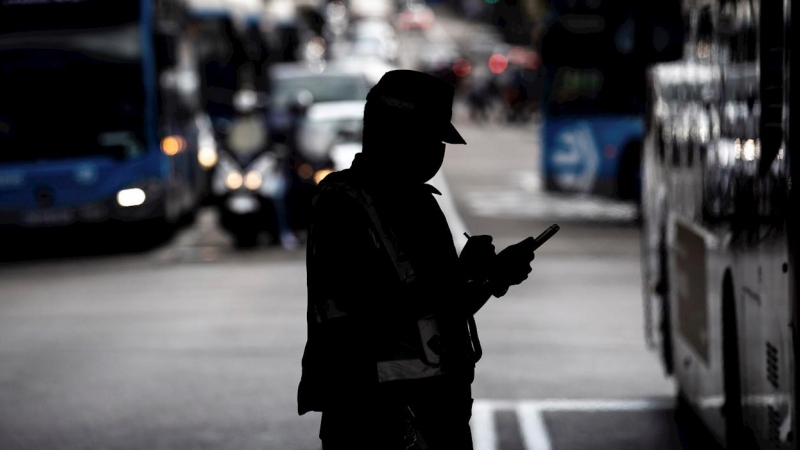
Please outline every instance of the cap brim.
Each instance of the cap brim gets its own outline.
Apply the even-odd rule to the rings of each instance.
[[[446,143],[453,144],[466,144],[466,142],[460,134],[456,129],[452,123],[447,123],[443,130],[442,141]]]

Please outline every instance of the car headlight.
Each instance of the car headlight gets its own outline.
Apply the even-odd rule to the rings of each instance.
[[[242,186],[243,182],[243,178],[241,172],[237,171],[230,171],[225,177],[225,183],[226,187],[230,190],[238,190]]]
[[[244,179],[244,184],[247,189],[255,191],[259,189],[262,185],[263,177],[261,173],[254,170],[250,170],[246,175]]]
[[[258,101],[258,95],[254,90],[245,90],[237,91],[234,95],[233,102],[235,107],[237,111],[242,112],[249,112],[253,110],[257,105]]]
[[[219,154],[219,159],[215,171],[213,172],[212,185],[212,190],[215,195],[223,195],[232,190],[236,190],[240,188],[244,181],[241,168],[231,156],[223,152]]]
[[[256,158],[248,168],[244,183],[247,188],[269,197],[277,197],[282,193],[286,186],[286,180],[278,160],[272,153],[267,153]]]
[[[262,149],[267,143],[267,131],[259,116],[240,118],[233,123],[228,136],[227,142],[228,146],[233,152],[244,155],[252,153]]]

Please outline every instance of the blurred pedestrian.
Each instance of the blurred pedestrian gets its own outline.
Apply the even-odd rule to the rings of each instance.
[[[466,144],[451,122],[454,87],[436,77],[409,70],[389,71],[368,94],[364,115],[363,149],[350,168],[324,178],[315,200],[307,253],[308,297],[307,325],[308,339],[303,359],[303,373],[298,392],[298,412],[322,411],[320,436],[324,450],[339,449],[471,449],[471,384],[481,351],[473,316],[492,295],[502,296],[509,287],[527,279],[534,256],[531,237],[496,254],[491,236],[472,236],[459,257],[448,224],[434,196],[441,193],[426,183],[441,169],[446,143]]]
[[[493,76],[487,75],[475,77],[472,81],[468,95],[468,103],[470,107],[470,116],[473,121],[487,121],[489,118],[489,110],[492,103],[493,99],[499,95],[499,89]]]

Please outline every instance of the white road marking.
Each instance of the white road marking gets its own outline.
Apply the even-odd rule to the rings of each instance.
[[[530,170],[512,173],[513,185],[495,188],[468,191],[464,198],[471,213],[478,216],[515,219],[539,218],[544,219],[607,221],[612,222],[630,222],[636,218],[637,212],[635,204],[597,196],[552,193],[542,190],[540,176]]]
[[[495,431],[494,414],[495,410],[490,402],[476,400],[473,406],[471,426],[473,437],[473,442],[474,450],[495,450],[497,447],[497,439]]]
[[[604,411],[629,411],[668,410],[674,407],[676,402],[672,399],[604,399],[582,400],[560,399],[536,400],[497,400],[477,399],[473,405],[473,417],[471,424],[475,450],[499,450],[494,417],[495,411],[511,410],[516,412],[518,418],[523,441],[526,450],[551,450],[552,446],[547,428],[544,419],[543,413],[557,411],[572,411],[581,412]]]
[[[524,445],[527,450],[551,450],[550,438],[544,419],[541,408],[536,405],[529,403],[517,405],[516,410]]]

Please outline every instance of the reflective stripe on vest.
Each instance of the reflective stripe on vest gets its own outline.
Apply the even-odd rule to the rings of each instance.
[[[385,382],[403,380],[420,379],[434,377],[442,374],[441,367],[433,367],[428,365],[419,359],[409,359],[407,360],[395,360],[378,362],[377,366],[379,382]]]

